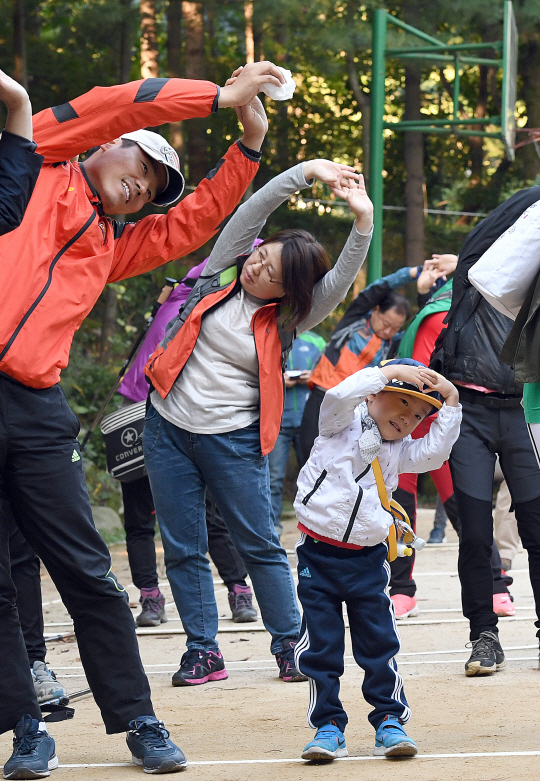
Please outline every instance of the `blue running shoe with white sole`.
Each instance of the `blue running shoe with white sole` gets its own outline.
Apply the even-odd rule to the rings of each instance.
[[[24,715],[15,728],[13,742],[13,754],[3,767],[3,775],[5,779],[32,779],[49,777],[51,770],[58,768],[58,759],[55,753],[55,740],[46,732],[39,731],[39,722],[28,715]]]
[[[331,761],[337,758],[348,756],[348,751],[346,747],[345,738],[343,734],[338,727],[332,724],[327,724],[319,728],[316,733],[314,740],[308,743],[305,747],[302,754],[302,759],[313,761]]]
[[[126,736],[126,742],[132,754],[132,760],[134,764],[142,766],[145,773],[158,774],[177,772],[184,769],[188,764],[184,753],[169,739],[169,733],[162,722],[153,716],[141,716],[129,723],[130,729]]]
[[[397,717],[388,715],[379,727],[376,733],[376,737],[375,746],[373,750],[373,755],[378,756],[384,756],[392,758],[407,757],[412,757],[416,755],[418,751],[416,744],[412,739],[408,737]]]

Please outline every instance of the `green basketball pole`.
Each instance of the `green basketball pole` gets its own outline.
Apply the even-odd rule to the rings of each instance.
[[[373,234],[369,251],[368,284],[382,276],[382,234],[383,178],[384,151],[383,124],[384,116],[386,59],[385,54],[386,44],[387,12],[383,7],[374,11],[373,30],[373,45],[372,84],[371,88],[372,102],[370,152],[370,195],[374,208],[374,219]]]
[[[382,276],[383,226],[383,209],[384,129],[394,132],[416,131],[424,133],[464,135],[498,139],[504,141],[507,157],[514,160],[515,104],[517,69],[517,32],[511,0],[504,1],[503,40],[478,43],[449,44],[407,24],[382,8],[375,10],[373,18],[372,68],[371,99],[372,103],[371,124],[370,195],[374,208],[374,229],[369,253],[368,284]],[[453,88],[453,111],[451,117],[384,122],[386,61],[388,57],[453,63],[455,70],[455,76]],[[503,67],[502,116],[459,118],[460,66],[487,64],[493,67]],[[387,24],[392,25],[422,41],[423,45],[387,48]],[[467,50],[480,53],[484,50],[495,50],[503,55],[495,58],[486,58],[468,54]],[[480,127],[495,126],[498,130],[470,129],[471,124]]]

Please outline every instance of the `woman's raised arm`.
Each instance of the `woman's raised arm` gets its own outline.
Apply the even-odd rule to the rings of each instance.
[[[346,201],[356,217],[351,233],[335,265],[314,287],[312,308],[310,314],[297,328],[297,333],[302,333],[314,327],[333,311],[338,304],[343,300],[354,281],[366,257],[370,242],[373,223],[373,207],[365,189],[363,178],[360,176],[358,183],[351,179],[346,186],[332,186],[334,193]]]

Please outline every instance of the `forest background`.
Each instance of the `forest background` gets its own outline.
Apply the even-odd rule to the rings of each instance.
[[[35,111],[66,102],[97,85],[106,86],[146,77],[188,77],[224,84],[233,69],[244,62],[268,59],[291,69],[298,87],[292,100],[284,103],[265,102],[271,128],[263,148],[262,166],[252,186],[256,190],[273,176],[306,158],[324,157],[360,167],[367,175],[370,143],[371,21],[377,2],[343,2],[339,0],[206,0],[199,2],[177,0],[0,0],[0,67],[27,87]],[[540,148],[535,141],[517,149],[514,162],[507,159],[501,141],[464,136],[385,132],[384,193],[384,211],[383,268],[385,275],[405,264],[418,265],[433,252],[456,252],[476,221],[517,190],[540,182]],[[165,276],[181,277],[208,254],[211,243],[197,252],[141,277],[108,286],[74,339],[70,363],[61,380],[71,405],[85,426],[89,426],[161,289]],[[386,9],[410,24],[451,43],[501,40],[504,0],[399,0],[386,3]],[[450,64],[387,61],[385,116],[386,120],[451,116],[454,72]],[[189,188],[196,186],[240,132],[233,110],[224,110],[209,118],[170,124],[159,129],[179,152]],[[513,4],[519,32],[517,142],[532,140],[526,130],[540,128],[540,0],[518,0]],[[312,231],[336,259],[350,229],[352,215],[319,186],[287,202],[269,220],[263,236],[284,227],[300,226]],[[484,65],[466,68],[461,75],[461,119],[501,114],[501,70]],[[102,439],[98,432],[90,442],[85,462],[92,503],[120,507],[119,485],[106,474]],[[415,44],[417,40],[390,27],[388,46]],[[327,337],[345,304],[317,329]],[[354,286],[357,293],[365,283],[365,271]],[[443,211],[469,212],[478,216],[448,215]],[[498,52],[489,50],[482,55],[495,58]]]

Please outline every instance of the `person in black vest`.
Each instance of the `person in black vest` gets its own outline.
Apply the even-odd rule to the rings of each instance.
[[[462,589],[463,612],[470,622],[471,655],[465,666],[466,676],[490,674],[506,666],[505,657],[498,638],[497,617],[493,610],[493,579],[490,561],[493,539],[492,499],[495,461],[497,454],[512,497],[520,535],[528,553],[531,582],[540,619],[540,472],[528,434],[521,405],[522,386],[516,383],[512,369],[498,359],[513,322],[494,309],[468,281],[468,270],[491,245],[519,216],[530,204],[540,198],[540,186],[517,193],[471,231],[462,248],[454,278],[452,305],[446,320],[446,328],[438,338],[430,366],[458,385],[463,409],[463,419],[460,436],[452,451],[450,465],[462,528],[458,565]],[[535,623],[540,637],[540,620]]]

